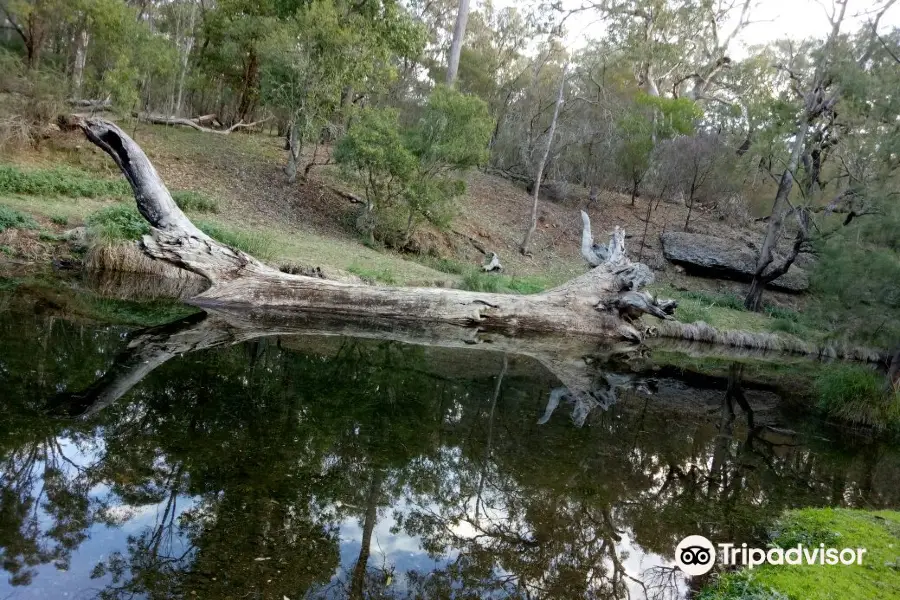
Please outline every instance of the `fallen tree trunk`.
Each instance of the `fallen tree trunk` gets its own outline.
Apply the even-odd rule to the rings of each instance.
[[[201,275],[211,282],[210,288],[190,301],[201,307],[253,308],[301,313],[323,313],[336,316],[388,318],[397,321],[455,325],[508,333],[531,332],[560,332],[638,340],[643,337],[632,320],[644,312],[668,319],[675,304],[655,301],[649,294],[637,293],[635,288],[647,282],[645,265],[630,262],[624,254],[624,232],[618,228],[611,243],[610,260],[564,285],[536,295],[508,295],[443,289],[374,287],[283,273],[236,249],[221,244],[198,229],[177,206],[151,163],[139,146],[116,125],[101,119],[86,119],[80,125],[89,139],[114,159],[133,187],[139,211],[152,226],[151,234],[143,238],[142,249],[148,255]]]
[[[214,129],[202,126],[201,123],[205,120],[215,119],[215,115],[206,115],[193,119],[144,113],[133,112],[132,115],[139,120],[153,124],[187,126],[202,132],[226,135],[231,133],[236,130],[244,128],[252,128],[267,121],[271,120],[272,117],[250,123],[239,122],[226,129]]]

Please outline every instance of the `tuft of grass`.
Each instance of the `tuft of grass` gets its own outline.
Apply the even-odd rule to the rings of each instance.
[[[31,216],[22,213],[6,206],[0,205],[0,232],[10,228],[33,229],[37,228],[37,224]]]
[[[697,600],[791,600],[784,594],[767,586],[754,578],[751,572],[743,571],[737,573],[731,573],[721,577],[712,585],[708,586],[697,596]]]
[[[92,238],[103,243],[107,243],[136,240],[149,233],[150,229],[149,225],[132,204],[123,203],[107,207],[96,211],[87,217],[86,221]]]
[[[462,275],[468,273],[471,269],[471,267],[458,261],[441,257],[436,257],[428,255],[423,255],[416,258],[416,262],[433,269],[445,273],[455,275]]]
[[[546,279],[538,277],[515,277],[473,270],[464,276],[461,287],[468,290],[481,292],[498,293],[530,294],[539,293],[552,286]]]
[[[739,311],[745,311],[744,300],[734,293],[715,293],[698,290],[688,290],[680,293],[680,296],[685,299],[695,300],[700,303],[709,305],[712,307],[719,307]]]
[[[272,237],[261,232],[236,230],[219,224],[206,221],[194,222],[198,228],[211,237],[224,244],[240,250],[259,259],[268,259],[273,257],[275,253],[274,241]]]
[[[84,198],[123,197],[131,194],[131,188],[125,179],[97,178],[84,171],[68,167],[58,167],[51,169],[24,169],[10,165],[0,165],[0,192],[33,196]]]
[[[183,211],[199,213],[214,213],[218,212],[218,205],[217,201],[200,192],[189,190],[180,190],[172,192],[173,199],[176,203]]]
[[[68,216],[64,215],[55,215],[51,216],[51,222],[57,225],[63,226],[67,226],[69,221]]]
[[[3,246],[0,246],[0,253],[10,257],[14,256],[15,252],[11,247],[5,245],[1,245]]]
[[[819,399],[818,407],[829,417],[850,424],[870,427],[876,431],[882,431],[892,429],[900,431],[900,393],[886,390],[883,377],[874,371],[861,366],[849,364],[835,364],[826,369],[816,378],[815,386]]]
[[[349,272],[358,276],[365,282],[371,284],[382,283],[388,285],[396,285],[396,278],[390,268],[378,269],[369,268],[354,264],[346,268]]]

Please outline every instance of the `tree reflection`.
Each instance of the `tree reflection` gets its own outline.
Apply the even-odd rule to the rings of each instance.
[[[830,504],[881,506],[898,503],[897,454],[881,446],[842,447],[771,426],[760,391],[741,384],[742,366],[735,363],[725,380],[686,384],[650,374],[608,371],[604,364],[593,365],[594,395],[604,390],[616,396],[608,411],[595,409],[579,423],[544,409],[555,383],[522,357],[487,352],[437,355],[427,347],[353,338],[257,337],[238,345],[242,333],[194,316],[178,324],[132,333],[117,361],[112,357],[123,345],[122,330],[0,318],[1,334],[16,350],[0,354],[3,392],[11,400],[0,408],[0,551],[11,585],[41,584],[34,569],[51,562],[64,570],[94,524],[120,525],[150,506],[157,517],[131,535],[123,549],[100,560],[93,571],[102,598],[474,598],[489,597],[616,598],[671,598],[684,588],[679,574],[666,566],[679,539],[695,532],[714,539],[752,541],[766,522],[787,507]],[[411,538],[437,562],[433,569],[400,568],[380,549],[377,530],[390,522],[393,535]],[[351,522],[359,522],[359,549],[340,534]],[[148,370],[148,357],[162,348],[168,357]]]

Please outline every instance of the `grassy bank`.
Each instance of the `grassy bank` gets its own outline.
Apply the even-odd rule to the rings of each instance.
[[[789,512],[776,524],[771,541],[772,546],[783,548],[797,547],[798,543],[814,549],[823,543],[826,548],[865,548],[866,552],[861,565],[766,565],[723,575],[699,593],[698,600],[823,600],[872,599],[891,600],[900,598],[900,511],[863,511],[839,509],[804,509]]]

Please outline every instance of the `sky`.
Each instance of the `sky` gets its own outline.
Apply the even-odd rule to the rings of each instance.
[[[739,35],[731,52],[734,58],[741,58],[748,46],[763,44],[786,37],[801,39],[809,37],[824,37],[830,30],[830,25],[823,5],[831,7],[831,0],[757,0],[756,7],[751,14],[751,19],[756,22],[748,27]],[[582,45],[588,36],[602,37],[603,26],[590,12],[570,18],[567,22],[567,45],[574,49]],[[872,18],[871,13],[879,6],[883,5],[884,0],[850,0],[847,10],[844,31],[856,30]],[[900,27],[900,2],[889,10],[882,19],[879,31],[884,31],[894,27]],[[521,4],[521,0],[492,0],[496,8]],[[561,0],[564,8],[575,9],[582,5],[582,0]]]

